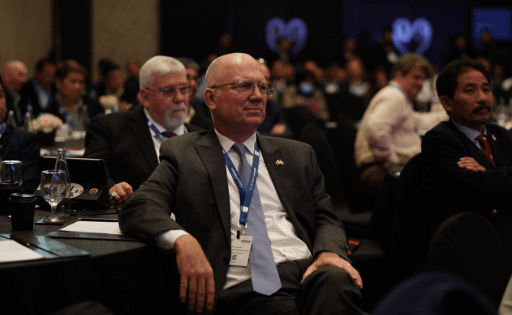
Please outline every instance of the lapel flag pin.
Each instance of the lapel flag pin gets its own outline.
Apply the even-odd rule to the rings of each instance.
[[[492,137],[495,142],[496,140],[496,138],[493,134]]]
[[[284,165],[284,162],[281,160],[277,160],[276,163],[276,165]]]

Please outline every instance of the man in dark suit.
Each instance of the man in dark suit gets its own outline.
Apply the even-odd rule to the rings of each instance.
[[[67,59],[62,62],[57,70],[55,83],[58,92],[53,101],[46,109],[47,112],[58,117],[74,131],[84,131],[90,119],[99,114],[103,114],[103,109],[97,101],[87,96],[83,96],[85,85],[85,81],[87,74],[86,68],[76,61],[71,59]]]
[[[35,118],[42,112],[45,112],[47,107],[51,104],[56,93],[56,89],[54,84],[54,80],[56,71],[56,64],[46,57],[37,61],[36,65],[34,78],[28,81],[23,87],[20,92],[22,105],[21,106],[24,111],[28,111],[28,105],[30,104],[32,108],[32,113]]]
[[[184,66],[173,58],[164,56],[156,56],[147,61],[140,70],[140,82],[141,88],[140,97],[143,107],[135,111],[122,112],[96,117],[90,121],[87,130],[85,141],[86,149],[83,157],[92,158],[100,158],[105,160],[109,173],[109,183],[110,193],[114,195],[118,206],[125,203],[128,195],[139,188],[142,183],[147,180],[158,164],[158,156],[161,143],[168,138],[163,134],[174,135],[181,135],[191,131],[199,131],[198,127],[184,123],[189,104],[188,97],[191,90],[187,83]]]
[[[250,56],[238,53],[221,56],[211,64],[206,75],[205,100],[213,115],[214,129],[185,135],[164,142],[161,148],[161,162],[148,180],[130,198],[119,214],[120,229],[126,234],[140,237],[157,245],[161,250],[175,252],[179,279],[179,298],[192,311],[212,310],[216,314],[333,314],[360,314],[362,279],[348,260],[345,232],[337,216],[333,213],[331,201],[324,188],[323,179],[312,148],[306,144],[284,139],[256,135],[257,127],[264,121],[267,96],[272,94],[274,86],[266,83],[259,63]],[[258,256],[251,256],[265,243],[273,259],[266,267],[277,274],[271,282],[280,282],[269,292],[260,293],[255,276]],[[233,165],[239,165],[238,172],[247,164],[253,168],[251,178],[257,177],[244,196],[253,196],[249,206],[241,195],[245,190]],[[250,249],[249,263],[237,260],[236,244],[245,237],[255,235]],[[258,217],[262,220],[263,230],[254,231]],[[244,222],[241,213],[248,213],[247,229],[243,230]],[[172,213],[176,216],[176,222],[169,218]]]
[[[489,123],[493,101],[489,77],[485,69],[479,62],[469,59],[458,59],[445,67],[438,77],[436,85],[440,100],[450,117],[450,121],[441,123],[426,134],[422,143],[422,149],[425,169],[426,185],[433,191],[431,208],[434,216],[434,228],[454,213],[469,211],[479,213],[497,225],[502,231],[508,243],[512,246],[511,221],[509,208],[512,200],[512,133],[499,126]]]
[[[20,193],[33,193],[39,184],[40,180],[40,169],[39,165],[40,147],[40,141],[36,134],[21,130],[12,126],[7,126],[4,120],[7,112],[6,103],[5,92],[3,88],[2,78],[0,76],[0,150],[1,160],[20,160],[23,165],[23,182],[20,188]]]

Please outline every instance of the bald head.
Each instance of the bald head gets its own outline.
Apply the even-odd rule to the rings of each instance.
[[[27,80],[28,71],[26,66],[23,62],[19,61],[10,61],[5,64],[2,73],[2,78],[5,88],[15,92],[19,92]]]
[[[255,132],[257,128],[264,120],[267,100],[266,93],[254,87],[260,83],[265,82],[265,78],[262,71],[261,66],[254,58],[249,55],[241,53],[235,53],[222,56],[213,61],[208,68],[206,76],[206,89],[204,93],[204,98],[207,105],[212,113],[215,129],[221,134],[236,142],[242,142],[249,138]],[[252,83],[252,89],[247,89],[241,90],[233,83],[239,81]]]
[[[212,87],[210,86],[226,83],[220,80],[226,76],[226,69],[234,67],[240,71],[243,71],[243,68],[251,64],[259,64],[253,57],[247,54],[243,53],[234,53],[220,56],[212,62],[208,68],[206,75],[206,87]]]

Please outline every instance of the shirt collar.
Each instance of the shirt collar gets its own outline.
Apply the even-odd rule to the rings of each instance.
[[[405,93],[399,84],[399,83],[393,80],[391,80],[388,85],[398,89],[401,93],[402,92],[406,99],[407,99],[409,103],[412,103],[412,100],[408,98],[407,94]]]
[[[84,103],[82,98],[81,96],[75,104],[74,103],[74,108],[72,109],[67,108],[63,103],[59,91],[59,93],[56,94],[55,99],[60,105],[63,110],[67,113],[75,112],[76,111],[84,105]]]
[[[487,133],[485,125],[483,127],[483,132],[481,133],[478,131],[474,129],[459,123],[458,123],[452,119],[452,121],[457,128],[465,135],[471,140],[473,141],[481,134],[487,135]]]
[[[50,86],[47,88],[45,88],[38,83],[37,80],[33,79],[33,87],[38,91],[42,93],[49,93],[51,90],[51,86]]]
[[[235,142],[219,133],[216,129],[214,129],[217,136],[221,145],[225,152],[229,152]],[[256,142],[257,138],[256,135],[256,131],[252,136],[245,141],[243,142],[248,151],[253,155],[254,155],[254,146]]]
[[[183,124],[176,128],[172,130],[170,130],[162,126],[157,122],[153,119],[145,107],[143,108],[144,112],[144,113],[150,122],[156,127],[158,131],[162,133],[167,131],[171,131],[176,135],[182,135],[186,133],[187,133],[187,131],[184,125],[185,124]],[[150,127],[151,132],[153,132],[151,129]]]

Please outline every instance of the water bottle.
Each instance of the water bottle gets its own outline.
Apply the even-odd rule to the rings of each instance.
[[[69,217],[71,213],[70,205],[71,183],[69,172],[67,167],[66,156],[66,148],[58,148],[58,155],[54,169],[59,170],[65,171],[67,179],[67,185],[66,189],[67,191],[63,199],[57,206],[57,212],[62,213],[61,216],[65,216]]]
[[[27,110],[25,114],[24,120],[23,129],[27,131],[32,132],[31,124],[32,118],[33,120],[32,107],[30,101],[29,101],[27,106]]]
[[[16,121],[15,119],[13,110],[9,110],[6,122],[8,126],[9,125],[15,127],[17,127]]]

